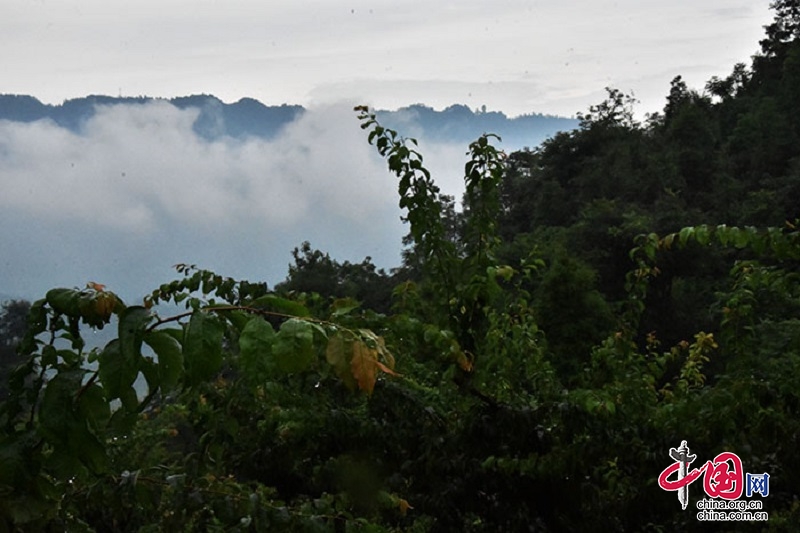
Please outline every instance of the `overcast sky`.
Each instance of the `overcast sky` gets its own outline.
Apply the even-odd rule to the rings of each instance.
[[[359,261],[369,254],[382,268],[398,265],[401,235],[395,183],[357,125],[351,109],[355,102],[389,109],[420,102],[439,108],[457,103],[515,114],[536,112],[571,116],[603,100],[605,85],[636,93],[640,114],[662,109],[671,79],[679,74],[697,90],[712,76],[726,76],[736,62],[749,62],[771,17],[767,0],[461,0],[457,1],[141,0],[3,0],[0,9],[0,93],[30,94],[49,104],[90,94],[171,97],[210,92],[228,103],[249,96],[268,104],[292,103],[309,106],[311,110],[274,140],[201,140],[191,129],[196,113],[158,102],[142,107],[102,108],[79,135],[46,122],[28,124],[0,123],[0,296],[36,298],[53,286],[82,286],[89,281],[104,283],[130,301],[173,277],[170,265],[187,261],[231,276],[275,283],[285,277],[291,249],[306,239],[340,260]],[[431,144],[422,147],[435,176],[444,176],[444,191],[458,195],[458,181],[443,170],[463,168],[464,146]]]
[[[725,76],[736,62],[749,62],[771,17],[767,0],[170,0],[3,0],[0,10],[2,92],[31,94],[51,103],[92,93],[173,97],[203,92],[231,101],[250,96],[266,103],[309,104],[347,98],[386,108],[418,103],[441,107],[457,103],[503,111],[511,115],[534,112],[572,115],[601,100],[607,84],[639,96],[643,113],[661,109],[670,79],[679,74],[699,89],[712,75]]]

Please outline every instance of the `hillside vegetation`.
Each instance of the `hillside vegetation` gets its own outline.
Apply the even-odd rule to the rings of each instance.
[[[713,79],[699,92],[674,78],[663,111],[640,124],[633,118],[633,99],[611,88],[607,99],[580,116],[580,128],[554,136],[535,150],[503,154],[490,133],[469,144],[462,211],[440,192],[414,142],[386,126],[372,109],[356,107],[363,130],[397,178],[399,199],[409,226],[403,266],[386,274],[369,261],[342,264],[306,243],[296,248],[288,279],[272,291],[264,283],[238,281],[189,265],[178,265],[179,279],[162,284],[139,303],[129,305],[97,283],[82,289],[54,289],[30,307],[29,330],[18,346],[22,364],[14,371],[0,416],[0,531],[705,531],[694,504],[704,496],[701,481],[691,486],[687,510],[656,481],[673,461],[668,453],[685,439],[702,464],[723,452],[736,453],[748,474],[769,473],[769,494],[759,496],[769,522],[740,522],[724,529],[794,531],[800,519],[800,459],[797,454],[800,418],[800,3],[780,0],[773,4],[776,16],[750,66],[737,65],[726,79]],[[80,332],[86,328],[117,327],[118,337],[101,349],[86,349]],[[725,492],[719,476],[705,491]],[[186,309],[163,315],[165,301]],[[147,384],[144,398],[133,389],[138,378]]]

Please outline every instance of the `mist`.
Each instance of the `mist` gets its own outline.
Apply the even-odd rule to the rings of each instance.
[[[360,261],[369,255],[380,268],[399,266],[402,236],[406,233],[397,204],[397,184],[359,126],[351,104],[343,103],[314,107],[286,126],[275,139],[221,137],[212,141],[200,137],[191,129],[200,111],[192,109],[181,110],[162,100],[144,104],[103,106],[74,133],[46,119],[27,124],[0,120],[0,250],[0,295],[35,299],[56,286],[82,287],[89,281],[102,283],[130,303],[177,275],[171,267],[177,263],[194,264],[240,280],[267,281],[270,286],[285,279],[292,249],[305,240],[338,260]],[[459,196],[466,146],[420,143],[426,161],[445,193]]]

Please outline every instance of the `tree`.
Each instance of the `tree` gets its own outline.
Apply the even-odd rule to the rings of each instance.
[[[797,0],[775,0],[769,5],[775,12],[775,17],[772,23],[765,27],[767,38],[761,41],[762,50],[765,54],[770,55],[776,54],[783,49],[783,45],[796,39],[800,38],[800,2]]]
[[[319,250],[312,249],[310,243],[306,241],[292,251],[295,265],[290,265],[287,279],[276,286],[276,291],[283,293],[287,292],[316,294],[329,301],[338,298],[350,298],[361,303],[365,308],[384,313],[390,310],[392,288],[401,281],[402,276],[390,276],[382,269],[378,269],[367,256],[361,263],[339,262],[332,259],[329,255]]]
[[[24,300],[11,300],[3,303],[0,307],[0,400],[5,398],[7,391],[6,385],[10,369],[20,362],[17,352],[18,345],[24,336],[27,329],[27,318],[30,307],[30,303]]]
[[[591,106],[588,113],[578,113],[581,129],[588,129],[592,127],[608,127],[619,126],[630,127],[635,124],[633,113],[633,106],[637,101],[632,94],[625,94],[618,89],[606,87],[607,97],[604,101],[599,104]]]

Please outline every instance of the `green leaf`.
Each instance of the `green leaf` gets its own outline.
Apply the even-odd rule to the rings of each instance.
[[[110,404],[106,398],[103,389],[99,385],[94,384],[83,390],[77,406],[80,413],[84,417],[91,428],[95,431],[100,431],[109,421],[111,414]]]
[[[141,356],[141,346],[146,327],[152,317],[151,311],[141,306],[132,306],[125,309],[121,314],[119,320],[119,333],[120,351],[123,358],[137,364]]]
[[[257,299],[252,302],[251,306],[268,310],[287,315],[298,317],[305,317],[310,316],[309,310],[304,306],[294,301],[279,297],[273,294],[268,294]]]
[[[727,246],[730,240],[731,236],[729,229],[725,224],[717,225],[716,231],[717,239],[723,246]]]
[[[355,390],[357,383],[350,367],[350,363],[353,351],[353,340],[344,338],[341,334],[337,334],[329,338],[326,350],[326,360],[333,368],[335,373],[345,384],[351,390]]]
[[[334,301],[332,305],[333,313],[330,315],[334,318],[338,318],[346,315],[361,305],[358,301],[351,298],[339,298]]]
[[[138,411],[139,405],[139,401],[138,396],[136,390],[132,385],[122,390],[120,395],[120,399],[123,407],[129,412],[133,413]]]
[[[745,248],[749,245],[750,239],[750,233],[741,229],[737,227],[734,227],[729,230],[731,230],[733,243],[736,247],[740,249]]]
[[[272,350],[279,369],[287,373],[296,373],[304,371],[310,366],[314,359],[313,340],[313,329],[307,321],[296,319],[291,319],[283,323],[277,335]]]
[[[685,227],[681,229],[678,235],[679,239],[680,246],[685,246],[688,240],[693,236],[694,232],[694,227]]]
[[[174,338],[180,345],[184,341],[185,335],[185,330],[181,328],[167,328],[163,329],[159,329],[159,331],[167,334]]]
[[[120,435],[127,435],[136,423],[139,417],[138,411],[129,411],[125,409],[117,409],[112,415],[108,425],[111,429],[113,433]]]
[[[252,319],[253,318],[252,314],[237,310],[233,311],[222,312],[221,314],[227,318],[231,324],[235,327],[237,331],[241,333],[243,330]]]
[[[56,311],[63,314],[74,316],[79,315],[79,301],[81,293],[75,289],[58,288],[47,291],[45,298],[48,304]]]
[[[187,383],[191,386],[210,379],[221,369],[223,357],[222,350],[222,342],[224,331],[223,325],[218,319],[198,310],[192,316],[187,327],[183,345],[184,349],[184,361]]]
[[[30,441],[30,436],[24,439],[18,438],[15,436],[3,440],[0,444],[0,487],[13,487],[22,484],[29,475],[25,457],[29,455],[31,446]]]
[[[260,317],[255,317],[246,324],[239,338],[240,355],[242,367],[246,374],[253,375],[262,380],[268,374],[272,366],[272,348],[276,335],[271,325]]]
[[[46,367],[50,367],[56,365],[58,361],[58,357],[57,350],[51,345],[45,345],[42,349],[41,364]]]
[[[111,400],[120,397],[124,390],[132,386],[139,372],[138,365],[136,360],[126,359],[122,354],[120,340],[114,339],[106,345],[98,359],[99,363],[98,371],[107,399]]]
[[[106,470],[107,460],[105,449],[96,436],[90,431],[84,411],[75,408],[74,398],[80,389],[84,371],[78,370],[58,374],[49,381],[43,397],[39,412],[40,432],[58,452],[77,459],[92,471],[98,473]]]
[[[148,393],[151,393],[156,390],[161,386],[161,377],[159,367],[153,359],[152,357],[143,357],[140,362],[140,372],[144,375],[148,388]]]
[[[183,373],[184,362],[182,349],[180,343],[176,340],[172,334],[165,330],[158,330],[146,332],[143,338],[144,342],[152,348],[158,359],[158,365],[161,381],[161,387],[165,390],[170,390],[178,384]]]
[[[83,375],[83,371],[73,371],[57,373],[47,384],[39,411],[39,429],[42,435],[51,442],[65,445],[70,423],[74,416],[72,412],[73,402],[73,394],[80,388]]]
[[[695,228],[695,235],[696,241],[702,246],[706,246],[709,242],[709,231],[707,225],[702,225]]]

